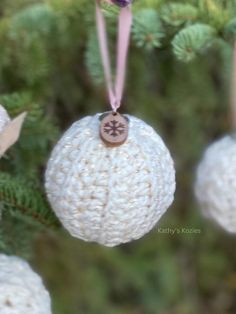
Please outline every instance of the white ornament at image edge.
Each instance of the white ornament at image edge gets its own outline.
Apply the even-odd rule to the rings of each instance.
[[[7,112],[4,107],[0,105],[0,133],[1,133],[10,121],[10,118]]]
[[[49,294],[45,288],[40,277],[30,268],[29,264],[20,258],[13,256],[7,256],[3,254],[0,254],[0,314],[51,314],[51,303]]]
[[[204,215],[218,223],[224,229],[229,232],[236,233],[236,137],[228,135],[213,143],[207,148],[205,152],[202,160],[198,166],[195,185],[195,194]]]
[[[55,147],[49,160],[46,172],[46,192],[51,205],[57,216],[72,236],[88,241],[97,242],[106,246],[113,246],[140,238],[154,227],[173,201],[175,186],[175,172],[172,158],[161,138],[153,129],[140,119],[127,115],[129,122],[129,133],[127,141],[119,147],[107,147],[99,137],[100,113],[94,116],[88,116],[74,123],[63,136]]]

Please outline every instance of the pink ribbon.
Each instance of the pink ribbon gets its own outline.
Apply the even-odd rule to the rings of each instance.
[[[127,57],[131,30],[132,20],[132,16],[131,5],[120,9],[118,31],[117,50],[116,77],[114,85],[113,84],[112,76],[111,71],[111,65],[108,48],[108,44],[105,19],[100,6],[100,1],[96,0],[96,15],[97,29],[100,49],[101,53],[102,61],[106,83],[110,104],[115,113],[120,106],[123,94],[124,86],[126,71]]]

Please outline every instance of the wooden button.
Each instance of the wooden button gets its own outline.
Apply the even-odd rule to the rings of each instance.
[[[112,113],[105,114],[101,116],[100,131],[100,136],[101,138],[107,145],[112,146],[118,146],[123,144],[126,140],[128,136],[128,119],[120,114],[116,112],[116,113],[112,112]]]

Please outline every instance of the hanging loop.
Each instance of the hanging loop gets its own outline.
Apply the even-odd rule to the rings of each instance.
[[[127,59],[130,36],[132,23],[132,16],[131,5],[129,5],[120,9],[118,28],[117,50],[116,71],[116,77],[114,83],[112,79],[111,65],[108,47],[108,43],[106,27],[106,22],[102,10],[100,6],[100,1],[96,0],[96,19],[98,36],[100,49],[106,84],[109,99],[111,107],[114,112],[118,112],[117,111],[121,104],[123,94],[126,71]]]

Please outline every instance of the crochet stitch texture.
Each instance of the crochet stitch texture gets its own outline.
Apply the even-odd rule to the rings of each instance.
[[[201,207],[203,214],[207,217],[215,221],[228,232],[236,232],[236,153],[236,138],[233,136],[227,135],[214,143],[207,148],[204,154],[203,158],[198,167],[195,186],[195,191],[196,197]]]
[[[116,147],[107,147],[99,137],[100,114],[93,116],[86,117],[74,123],[64,135],[55,147],[50,158],[46,172],[46,189],[49,201],[59,219],[72,236],[88,241],[94,241],[107,246],[113,246],[140,238],[154,227],[161,217],[172,203],[175,189],[175,172],[172,159],[168,150],[160,137],[152,128],[139,119],[126,115],[129,119],[129,133],[127,141],[123,145]]]
[[[3,254],[0,254],[0,314],[51,314],[51,304],[49,294],[44,287],[41,279],[30,267],[27,262],[17,257],[13,256],[7,256]]]

